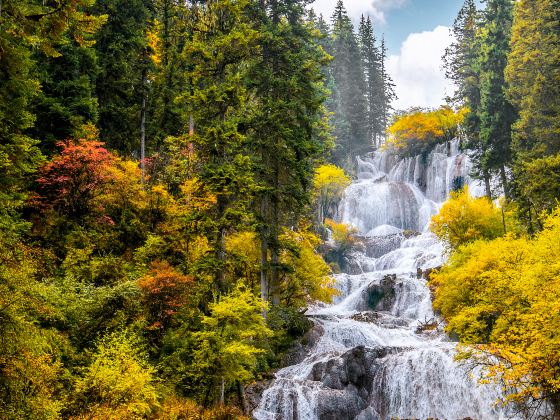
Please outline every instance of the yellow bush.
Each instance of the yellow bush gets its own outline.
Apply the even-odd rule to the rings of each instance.
[[[509,235],[489,241],[475,241],[458,248],[449,261],[441,270],[431,275],[431,284],[435,291],[434,307],[439,310],[448,322],[447,330],[457,333],[461,341],[474,346],[468,347],[467,355],[472,356],[486,367],[487,379],[498,381],[513,391],[506,400],[522,403],[530,399],[557,394],[560,390],[560,288],[560,209],[547,219],[544,230],[534,238],[517,238]]]
[[[454,248],[469,242],[481,239],[492,239],[504,234],[504,224],[501,210],[485,197],[475,198],[470,195],[467,186],[461,191],[453,192],[450,199],[443,205],[439,213],[432,218],[430,229],[441,239],[447,242]]]

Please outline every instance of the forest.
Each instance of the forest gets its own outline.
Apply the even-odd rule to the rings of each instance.
[[[444,57],[446,75],[457,85],[457,93],[438,109],[394,110],[395,86],[387,69],[387,48],[370,18],[363,16],[356,28],[340,0],[332,16],[317,15],[306,0],[214,0],[207,2],[168,0],[0,0],[0,419],[219,419],[250,418],[245,389],[285,364],[285,356],[312,326],[305,309],[315,301],[330,303],[339,294],[333,276],[360,241],[353,227],[336,220],[338,204],[356,172],[356,156],[387,149],[398,158],[429,153],[437,145],[459,138],[475,164],[472,176],[484,182],[485,197],[472,197],[459,179],[450,199],[433,219],[431,229],[447,246],[449,261],[429,278],[435,307],[447,323],[446,330],[461,343],[458,358],[486,368],[482,381],[497,381],[509,391],[505,404],[514,404],[528,416],[542,402],[551,403],[560,419],[560,5],[555,0],[485,0],[482,10],[474,0],[466,0],[452,28],[454,40]]]

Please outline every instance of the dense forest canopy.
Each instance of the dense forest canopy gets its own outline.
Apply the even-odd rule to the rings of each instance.
[[[458,191],[433,221],[432,230],[451,247],[451,261],[432,277],[436,307],[465,344],[467,357],[484,362],[500,360],[489,372],[506,382],[513,403],[528,407],[540,398],[550,401],[560,413],[560,381],[558,344],[558,201],[560,197],[560,6],[554,0],[487,0],[479,11],[474,0],[467,0],[452,28],[454,40],[444,56],[446,74],[458,85],[455,96],[442,108],[393,113],[394,86],[386,66],[387,50],[370,17],[363,16],[356,28],[339,0],[331,17],[317,16],[304,0],[214,0],[210,2],[167,0],[2,0],[0,12],[0,418],[240,418],[249,414],[243,387],[281,365],[284,353],[311,327],[303,312],[311,301],[330,302],[337,293],[332,277],[342,257],[359,242],[352,227],[331,220],[355,169],[355,156],[390,147],[399,158],[425,152],[458,136],[476,164],[473,175],[485,181],[487,198],[473,198]],[[515,262],[506,258],[514,248],[522,254]],[[497,269],[503,270],[494,283],[486,280]],[[334,246],[321,247],[329,233]],[[503,196],[499,207],[488,200]]]

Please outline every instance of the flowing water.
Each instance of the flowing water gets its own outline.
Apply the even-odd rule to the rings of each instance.
[[[495,406],[500,394],[492,385],[477,385],[477,374],[458,364],[453,359],[455,346],[437,324],[424,274],[444,262],[444,247],[428,230],[430,217],[435,214],[452,189],[463,184],[468,184],[472,194],[483,195],[481,186],[469,178],[470,164],[468,157],[459,151],[459,143],[455,141],[447,145],[440,145],[428,155],[399,160],[387,153],[377,153],[372,158],[358,159],[358,179],[347,188],[339,210],[339,219],[356,227],[367,244],[363,251],[353,254],[346,273],[337,275],[337,286],[341,293],[332,304],[310,308],[308,313],[315,322],[318,337],[303,362],[278,371],[272,385],[264,392],[260,404],[253,414],[256,419],[389,419],[393,418],[408,419],[499,419],[507,416]],[[424,330],[421,325],[437,328]]]

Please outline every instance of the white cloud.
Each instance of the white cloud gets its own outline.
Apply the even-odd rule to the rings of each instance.
[[[418,33],[412,33],[402,44],[399,55],[390,55],[388,62],[388,70],[396,85],[396,92],[399,99],[392,105],[397,109],[405,109],[413,106],[434,107],[443,103],[443,98],[447,95],[451,95],[454,90],[453,84],[446,79],[442,67],[442,56],[446,48],[452,40],[448,27],[438,26],[434,30]]]
[[[364,0],[345,0],[344,3],[350,17],[356,22],[362,14],[371,16],[377,23],[385,23],[385,12],[394,8],[402,7],[408,0],[370,0],[369,3],[364,4]],[[315,2],[311,5],[315,10],[317,14],[321,13],[326,20],[330,20],[336,4],[336,0],[315,0]]]

